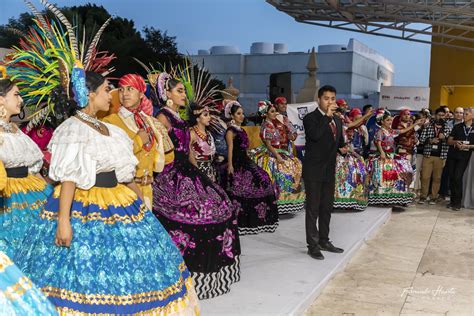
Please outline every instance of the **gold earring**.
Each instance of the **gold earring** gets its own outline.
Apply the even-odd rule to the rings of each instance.
[[[169,98],[166,102],[166,106],[171,107],[173,105],[173,101],[170,99]]]
[[[6,114],[6,110],[4,106],[3,105],[0,109],[0,118],[5,118],[7,113]]]

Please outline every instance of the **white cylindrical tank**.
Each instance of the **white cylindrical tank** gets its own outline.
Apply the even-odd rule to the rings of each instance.
[[[256,43],[252,43],[251,48],[250,50],[251,54],[273,54],[274,50],[274,46],[273,43],[265,42],[254,42]]]
[[[288,45],[283,43],[275,43],[274,46],[274,54],[288,54]]]
[[[199,50],[198,51],[198,55],[210,55],[210,51],[209,50],[201,49]]]
[[[235,46],[214,46],[212,47],[211,48],[211,55],[221,55],[236,54],[240,54],[240,53],[239,49]]]

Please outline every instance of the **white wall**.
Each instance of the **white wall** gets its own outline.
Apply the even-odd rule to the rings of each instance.
[[[291,87],[294,98],[303,86],[307,76],[307,66],[310,53],[289,53],[287,54],[263,54],[199,55],[191,56],[195,64],[201,65],[203,60],[205,67],[218,79],[227,84],[229,78],[233,76],[233,85],[241,92],[239,100],[248,114],[257,110],[256,102],[268,98],[270,78],[271,73],[290,72],[292,83]],[[393,78],[393,65],[384,57],[380,55],[374,50],[357,41],[350,41],[347,50],[339,50],[331,52],[318,53],[316,57],[318,66],[317,77],[320,81],[321,86],[327,84],[335,86],[338,92],[338,97],[354,100],[353,103],[358,105],[369,103],[378,104],[378,98],[366,98],[380,91],[380,83],[382,82],[386,85],[391,85]],[[381,78],[382,73],[385,79]]]

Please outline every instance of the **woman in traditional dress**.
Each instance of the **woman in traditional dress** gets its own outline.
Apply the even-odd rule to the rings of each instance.
[[[46,298],[18,268],[4,252],[0,250],[0,315],[58,315],[53,305]],[[7,174],[2,161],[0,159],[0,193],[6,187],[7,181]]]
[[[367,207],[368,199],[368,180],[365,162],[362,156],[364,145],[368,137],[363,121],[371,115],[371,112],[362,117],[361,110],[356,108],[350,111],[347,121],[342,119],[343,111],[336,112],[344,123],[343,128],[343,133],[348,151],[344,156],[338,153],[336,163],[336,175],[335,196],[333,205],[335,209],[353,210],[362,211]]]
[[[217,172],[214,163],[214,159],[216,152],[216,148],[213,137],[207,128],[210,124],[211,118],[208,106],[200,106],[195,103],[191,104],[190,123],[190,149],[189,160],[194,165],[211,179],[212,181],[217,183]]]
[[[0,160],[6,168],[6,186],[0,190],[0,249],[13,258],[27,231],[38,215],[47,198],[52,193],[52,188],[44,180],[39,173],[43,163],[43,154],[36,144],[27,136],[10,120],[12,116],[20,113],[23,102],[17,86],[10,79],[4,78],[0,80]]]
[[[0,315],[29,315],[56,316],[58,314],[53,305],[33,283],[18,268],[4,252],[0,251]]]
[[[166,231],[143,203],[143,194],[133,180],[136,166],[138,162],[133,153],[133,143],[123,130],[113,125],[101,122],[96,118],[97,111],[107,111],[110,105],[109,82],[99,74],[89,72],[85,75],[78,70],[79,81],[73,82],[76,102],[71,102],[70,109],[79,105],[75,115],[63,122],[55,131],[49,146],[52,156],[49,174],[50,178],[61,183],[57,186],[41,212],[38,220],[31,227],[15,260],[20,269],[37,285],[56,307],[60,314],[68,315],[143,314],[170,315],[194,315],[200,312],[192,280],[181,255]]]
[[[189,124],[178,115],[178,108],[184,106],[187,101],[185,86],[178,80],[165,73],[161,73],[157,81],[157,89],[162,107],[157,117],[166,127],[175,149],[175,160],[156,176],[153,186],[153,212],[164,226],[180,250],[193,277],[196,290],[200,299],[207,299],[229,292],[232,284],[240,279],[240,268],[239,264],[240,246],[237,223],[237,209],[222,188],[203,173],[189,161],[190,143]]]
[[[409,190],[409,186],[413,178],[413,170],[410,161],[398,155],[396,149],[395,138],[400,135],[410,131],[416,126],[422,124],[418,121],[407,128],[395,130],[391,128],[393,119],[389,111],[383,109],[377,113],[376,120],[380,127],[377,131],[374,137],[374,147],[372,147],[377,149],[371,153],[367,166],[370,178],[369,191],[369,205],[382,205],[393,206],[393,211],[404,211],[400,206],[405,206],[412,202],[414,195]]]
[[[244,114],[242,106],[236,101],[232,101],[225,106],[225,117],[230,120],[226,135],[226,139],[228,146],[228,159],[226,171],[223,177],[223,185],[232,200],[237,200],[241,208],[238,215],[239,234],[256,234],[262,232],[274,232],[278,225],[277,188],[272,182],[269,175],[252,161],[247,154],[249,143],[248,135],[241,126],[244,120]]]
[[[263,145],[253,151],[252,156],[255,162],[269,174],[273,182],[275,182],[279,191],[279,197],[277,202],[279,214],[294,214],[304,209],[305,195],[301,185],[302,166],[301,162],[288,151],[288,144],[282,144],[278,130],[273,122],[276,118],[278,114],[276,107],[268,101],[261,101],[259,104],[259,112],[265,119],[261,126],[260,135]]]

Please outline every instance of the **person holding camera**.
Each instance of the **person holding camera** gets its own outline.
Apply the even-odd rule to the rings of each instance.
[[[423,155],[421,177],[421,192],[419,204],[425,204],[427,198],[431,181],[431,196],[429,204],[434,205],[438,202],[438,195],[440,187],[441,178],[446,161],[449,147],[447,141],[447,137],[450,133],[449,125],[445,119],[446,115],[444,109],[440,107],[435,112],[435,118],[431,120],[428,126],[424,127],[420,136],[419,143],[424,144],[423,151]]]

